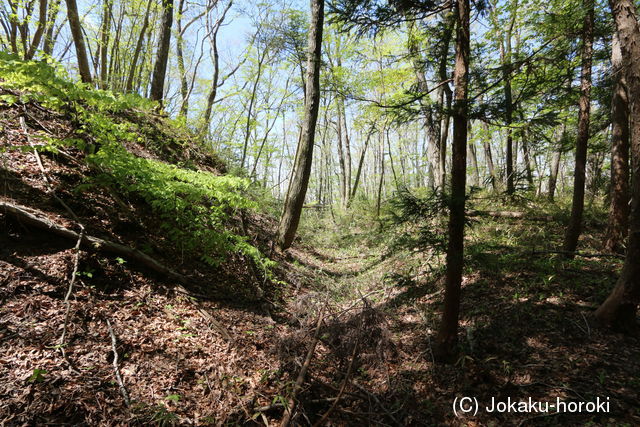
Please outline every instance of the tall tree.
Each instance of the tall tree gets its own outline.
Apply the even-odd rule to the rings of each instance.
[[[587,149],[589,137],[590,107],[590,97],[592,82],[592,68],[594,25],[594,0],[583,0],[584,10],[584,17],[582,31],[581,70],[581,92],[579,100],[578,129],[576,145],[573,198],[571,216],[565,234],[563,248],[569,258],[573,258],[581,231],[584,206]]]
[[[70,30],[71,31],[76,51],[79,71],[82,82],[87,83],[91,83],[92,81],[89,59],[88,59],[84,37],[77,6],[76,0],[66,0],[67,8],[67,12]]]
[[[640,165],[640,102],[630,102],[630,123],[632,167],[634,171],[632,178],[632,203],[629,221],[629,231],[626,257],[622,271],[614,289],[606,300],[596,311],[596,317],[603,323],[624,330],[632,330],[637,328],[636,319],[636,313],[640,298]],[[622,66],[628,86],[629,99],[640,99],[640,26],[637,15],[635,3],[631,0],[610,0],[611,7],[619,38],[622,56]]]
[[[469,20],[470,12],[469,0],[457,0],[456,5],[456,15],[457,21],[454,77],[455,95],[454,93],[451,189],[448,234],[448,243],[446,259],[447,267],[443,313],[436,340],[436,352],[439,358],[447,360],[454,354],[457,344],[458,323],[460,303],[463,262],[465,214],[466,180],[466,165],[468,106],[468,98],[467,94],[470,47],[470,24]]]
[[[156,101],[162,102],[164,95],[164,86],[169,57],[169,52],[171,35],[171,31],[173,20],[173,0],[162,0],[163,14],[161,26],[155,65],[154,67],[151,85],[150,98]]]
[[[611,182],[609,220],[604,244],[605,250],[614,251],[620,249],[628,230],[629,198],[629,104],[625,77],[622,67],[623,57],[617,32],[614,32],[612,47],[612,64],[611,71],[614,82],[614,87],[612,99],[611,164]]]
[[[291,178],[278,231],[278,245],[282,250],[290,247],[295,236],[298,226],[311,172],[316,123],[318,115],[320,99],[320,89],[319,85],[323,24],[324,18],[324,0],[310,0],[311,18],[308,40],[308,52],[306,82],[306,91],[304,111],[304,121],[301,139],[298,148]]]

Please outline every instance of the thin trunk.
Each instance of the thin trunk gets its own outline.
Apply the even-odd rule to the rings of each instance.
[[[348,206],[355,197],[360,181],[362,171],[368,145],[375,129],[373,125],[369,131],[366,138],[360,157],[356,173],[355,180],[353,187],[351,191]]]
[[[320,86],[319,82],[321,57],[322,35],[324,15],[324,0],[310,0],[311,22],[308,39],[308,53],[306,83],[307,91],[305,98],[304,113],[304,126],[289,187],[278,232],[278,246],[284,250],[291,246],[298,227],[310,176],[314,144],[315,132],[320,100]]]
[[[32,42],[28,51],[25,58],[28,60],[33,58],[37,49],[40,44],[46,26],[47,18],[47,0],[40,0],[39,5],[39,18],[38,25],[33,38]]]
[[[517,2],[511,14],[511,19],[509,24],[505,31],[501,34],[502,38],[499,43],[500,57],[502,68],[504,99],[506,133],[506,173],[507,187],[506,191],[509,196],[515,193],[514,177],[514,152],[517,158],[517,149],[514,151],[511,125],[513,121],[513,107],[511,77],[512,70],[511,57],[512,50],[511,45],[512,34],[516,19]],[[499,30],[498,23],[494,14],[493,19],[495,30]]]
[[[10,23],[9,38],[10,46],[11,44],[12,53],[18,55],[19,53],[17,45],[18,21],[18,4],[17,0],[9,0],[9,4],[10,14],[9,19]]]
[[[622,54],[618,37],[615,31],[612,46],[612,74],[615,81],[612,100],[612,128],[611,141],[612,145],[611,158],[611,182],[609,220],[604,246],[607,251],[617,251],[621,249],[628,230],[629,204],[629,102],[626,81],[622,68]]]
[[[103,11],[103,16],[100,34],[100,43],[98,51],[99,52],[100,68],[100,85],[102,89],[107,89],[107,53],[109,42],[109,38],[111,30],[111,5],[109,0],[104,0]]]
[[[482,122],[484,130],[486,135],[484,139],[483,144],[487,166],[493,190],[495,191],[497,187],[498,177],[496,176],[491,149],[490,141],[491,141],[490,133],[488,125],[486,122]]]
[[[261,78],[263,64],[265,60],[267,53],[267,49],[264,49],[262,54],[259,59],[257,72],[250,97],[247,114],[245,129],[245,133],[240,167],[243,168],[246,160],[248,148],[249,138],[250,138],[253,109],[257,92],[258,85]]]
[[[630,140],[633,173],[632,178],[632,203],[629,221],[630,226],[626,258],[622,271],[614,289],[607,299],[596,311],[596,316],[602,323],[613,326],[622,330],[637,330],[636,310],[640,300],[640,247],[640,102],[630,102]],[[632,0],[611,0],[611,7],[621,43],[623,63],[628,89],[629,99],[640,99],[640,27],[637,16],[636,7]]]
[[[548,199],[553,202],[555,197],[556,188],[559,169],[561,161],[562,153],[561,149],[559,149],[554,152],[550,168],[549,186]]]
[[[125,93],[131,93],[133,90],[133,83],[137,65],[142,49],[145,35],[149,22],[149,15],[151,7],[152,1],[153,0],[149,0],[144,17],[143,24],[138,37],[132,61],[131,62],[127,79],[125,89]]]
[[[533,176],[531,164],[531,159],[529,147],[526,135],[526,130],[523,129],[522,134],[522,142],[523,160],[525,168],[526,178],[530,189],[533,187]]]
[[[82,83],[91,83],[92,79],[90,69],[90,65],[86,50],[85,42],[80,21],[76,0],[66,0],[68,19],[71,32],[76,50],[79,72]]]
[[[455,66],[454,70],[455,102],[453,112],[452,171],[447,253],[446,258],[446,269],[444,304],[441,321],[436,339],[436,354],[439,359],[450,361],[452,356],[456,353],[463,264],[465,216],[466,174],[467,118],[467,94],[470,48],[469,0],[460,0],[456,3],[457,21]]]
[[[162,0],[163,14],[157,52],[153,73],[150,92],[150,98],[163,104],[165,79],[168,65],[171,34],[171,30],[173,22],[173,0]]]
[[[182,24],[182,17],[184,6],[184,0],[179,0],[179,5],[178,16],[176,21],[177,27],[177,35],[176,44],[178,68],[180,76],[180,91],[182,99],[179,115],[186,118],[188,111],[188,96],[189,92],[184,57],[184,44]]]
[[[476,187],[480,187],[480,181],[478,165],[476,149],[474,141],[469,141],[468,146],[468,157],[470,158],[473,175],[473,185]],[[469,121],[468,132],[468,139],[471,140],[472,128],[471,121]]]
[[[443,111],[441,115],[442,119],[438,131],[439,138],[438,142],[438,172],[439,176],[438,180],[441,191],[444,191],[446,183],[446,164],[447,142],[449,133],[450,113],[452,102],[452,93],[448,84],[442,84],[437,91],[437,98]],[[456,20],[457,19],[453,12],[447,10],[442,17],[445,22],[445,28],[442,41],[441,49],[439,53],[438,77],[441,83],[445,81],[449,78],[447,70],[449,47],[451,39],[454,29],[454,25],[459,25]]]
[[[581,82],[581,95],[579,101],[578,131],[576,143],[576,149],[573,198],[571,216],[564,238],[563,249],[567,254],[567,258],[573,258],[573,254],[576,249],[581,231],[584,203],[587,148],[589,136],[590,106],[591,77],[594,16],[594,9],[593,0],[583,0],[586,12],[583,24],[583,34]]]
[[[211,43],[213,52],[212,54],[213,72],[212,80],[209,92],[207,96],[207,102],[202,124],[203,130],[209,128],[211,120],[211,116],[213,105],[217,96],[218,83],[219,77],[219,54],[217,44],[217,39],[218,27],[216,27],[212,35]]]
[[[45,55],[51,56],[53,52],[54,43],[54,35],[55,25],[60,6],[61,0],[55,0],[53,4],[50,5],[47,20],[47,28],[45,34],[43,46],[43,51]]]
[[[345,146],[344,144],[345,164],[345,192],[347,204],[350,196],[350,190],[352,183],[352,164],[351,155],[350,138],[347,123],[346,116],[346,112],[343,98],[339,97],[338,103],[341,113],[338,117],[342,119],[342,130],[344,133],[344,138]],[[341,67],[341,62],[338,56],[338,66]]]
[[[430,173],[433,178],[431,183],[441,190],[443,186],[442,175],[440,172],[440,143],[439,125],[435,117],[434,110],[428,103],[421,100],[420,106],[421,112],[424,117],[427,134],[427,157],[430,168]],[[408,48],[417,84],[417,91],[425,94],[429,92],[428,84],[425,73],[424,62],[420,56],[419,50],[415,34],[415,21],[410,20],[408,29],[409,33]]]
[[[378,187],[377,191],[376,210],[376,218],[380,217],[381,206],[382,194],[384,179],[385,170],[384,153],[384,131],[380,131],[379,143],[379,147],[380,173]]]
[[[337,112],[338,116],[338,120],[336,129],[337,135],[337,143],[338,157],[340,169],[341,206],[345,206],[347,199],[347,192],[346,169],[346,165],[343,144],[342,121],[340,118],[340,111],[339,107]]]

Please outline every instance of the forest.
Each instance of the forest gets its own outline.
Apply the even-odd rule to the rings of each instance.
[[[289,0],[1,0],[0,21],[0,425],[425,426],[640,426],[640,102],[640,25],[637,2],[627,0]]]

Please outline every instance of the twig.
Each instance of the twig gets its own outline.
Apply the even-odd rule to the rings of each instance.
[[[64,359],[75,372],[80,373],[78,371],[68,357],[65,350],[67,329],[70,315],[71,304],[69,300],[72,294],[77,275],[80,253],[80,245],[84,235],[84,227],[80,226],[81,230],[74,248],[75,254],[74,266],[66,295],[65,296],[64,303],[66,307],[65,311],[62,334],[61,334],[59,346]]]
[[[349,365],[340,389],[338,394],[333,402],[331,406],[324,414],[319,421],[317,421],[312,427],[318,427],[322,426],[326,422],[328,418],[335,409],[343,394],[349,381],[351,375],[354,362],[357,356],[357,352],[359,345],[359,338],[354,346]]]
[[[298,375],[290,398],[288,404],[285,409],[285,413],[279,427],[288,427],[290,423],[296,403],[296,398],[298,393],[302,387],[307,371],[319,340],[320,331],[322,323],[325,306],[323,306],[318,315],[318,319],[316,325],[312,344],[308,351],[304,362]]]
[[[353,382],[354,385],[368,396],[372,398],[385,413],[395,424],[399,426],[403,426],[403,424],[398,421],[397,420],[392,414],[380,401],[377,396],[355,382]]]
[[[82,229],[83,227],[78,217],[72,209],[62,200],[55,194],[55,191],[47,175],[45,170],[40,156],[35,145],[31,140],[28,131],[25,120],[21,115],[20,120],[21,127],[27,139],[27,141],[32,148],[39,168],[41,172],[46,185],[49,191],[52,195],[65,209],[78,224]]]
[[[117,341],[109,320],[106,318],[106,323],[111,337],[113,356],[113,366],[116,378],[119,385],[119,389],[122,395],[127,406],[130,406],[130,401],[128,393],[122,379],[119,368],[118,364]]]
[[[584,321],[587,328],[587,334],[590,339],[591,333],[591,331],[590,326],[583,312],[580,312],[581,315]]]
[[[518,423],[517,427],[521,427],[522,426],[526,423],[535,419],[536,419],[553,416],[557,415],[561,412],[554,412],[552,413],[547,413],[530,417],[526,418],[522,420]]]

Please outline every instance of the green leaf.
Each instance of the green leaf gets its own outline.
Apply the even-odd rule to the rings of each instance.
[[[35,368],[33,371],[32,375],[29,377],[28,382],[31,383],[36,383],[44,381],[44,375],[48,373],[47,372],[46,370],[42,369]]]

